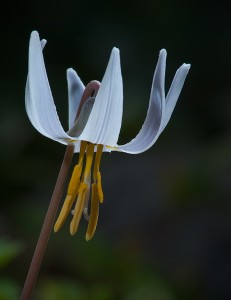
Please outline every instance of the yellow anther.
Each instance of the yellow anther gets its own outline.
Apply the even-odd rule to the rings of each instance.
[[[60,229],[63,225],[67,217],[70,212],[75,200],[76,200],[78,193],[79,186],[80,182],[80,176],[81,178],[83,160],[85,152],[87,146],[87,142],[83,141],[81,144],[79,158],[78,164],[75,166],[68,186],[67,196],[66,197],[62,208],[58,218],[55,224],[54,229],[55,232],[59,231]]]
[[[88,198],[89,200],[91,174],[92,164],[94,155],[95,145],[88,142],[82,141],[81,144],[78,163],[74,168],[68,187],[67,195],[65,199],[64,203],[59,216],[56,222],[54,227],[54,231],[57,232],[61,228],[70,212],[75,201],[76,201],[72,220],[70,226],[70,232],[73,236],[77,231],[80,221],[81,217],[83,213],[88,216],[87,210],[88,208]],[[101,175],[99,171],[99,167],[102,153],[103,149],[103,145],[97,145],[97,149],[94,163],[93,176],[93,180],[91,196],[91,211],[89,219],[88,227],[86,235],[86,240],[90,240],[93,236],[97,225],[99,210],[99,202],[103,203],[103,194],[101,182]],[[83,161],[86,154],[86,158],[85,167],[83,173]]]
[[[60,230],[64,223],[67,217],[71,210],[73,204],[76,199],[76,195],[67,195],[61,211],[57,220],[54,227],[54,232],[58,232]]]
[[[80,181],[81,174],[82,172],[82,165],[79,164],[75,166],[73,171],[72,176],[69,183],[68,188],[67,194],[70,195],[77,195]]]
[[[79,141],[74,139],[68,138],[64,138],[63,140],[67,142],[72,143]]]
[[[103,149],[103,145],[98,145],[97,147],[97,151],[96,153],[94,166],[93,175],[94,181],[98,180],[97,179],[97,172],[99,171],[99,167],[102,153]]]
[[[81,143],[79,157],[79,164],[82,163],[86,148],[87,148],[88,143],[86,141],[82,141]]]
[[[110,146],[106,145],[106,149],[107,148],[111,150],[120,151],[120,152],[122,151],[118,149],[118,146]]]
[[[96,229],[97,224],[98,220],[99,210],[99,200],[98,191],[96,183],[93,183],[92,186],[91,207],[91,212],[89,221],[86,236],[86,240],[89,241],[93,236]]]
[[[99,171],[100,162],[102,154],[103,149],[103,145],[99,145],[98,144],[97,149],[95,160],[93,174],[94,183],[96,183],[98,192],[99,200],[102,204],[103,200],[103,194],[101,180],[101,175]]]
[[[92,163],[93,159],[94,151],[94,146],[95,148],[94,144],[90,143],[89,144],[87,148],[86,157],[86,164],[84,172],[84,177],[83,181],[86,182],[86,181],[89,177],[91,170]]]
[[[83,160],[85,152],[87,146],[87,142],[83,141],[81,144],[80,150],[79,159],[78,163],[74,168],[70,182],[69,181],[68,192],[66,192],[70,195],[76,194],[78,193],[78,189],[80,181],[80,179],[82,171]]]
[[[100,203],[103,203],[103,193],[101,181],[101,174],[98,170],[97,175],[97,186],[99,198]]]
[[[79,190],[79,194],[74,211],[73,219],[72,220],[70,226],[70,233],[71,235],[75,235],[77,231],[82,214],[84,208],[84,204],[88,185],[84,183],[81,183],[80,186]]]

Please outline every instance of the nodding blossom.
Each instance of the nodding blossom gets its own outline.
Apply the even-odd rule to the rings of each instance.
[[[43,51],[46,41],[40,40],[38,32],[32,31],[29,46],[29,65],[25,96],[26,111],[33,126],[44,136],[66,145],[73,144],[79,155],[78,163],[74,168],[63,206],[54,227],[55,232],[59,230],[70,213],[74,214],[70,226],[70,232],[73,236],[77,230],[82,214],[88,222],[86,237],[87,240],[91,239],[95,231],[97,223],[99,210],[99,203],[103,203],[103,194],[101,182],[101,174],[99,170],[102,152],[120,151],[125,153],[136,154],[146,151],[154,144],[169,121],[190,68],[190,64],[184,64],[177,70],[166,97],[165,94],[166,49],[161,49],[153,78],[150,96],[148,111],[142,127],[134,139],[123,145],[117,144],[122,122],[123,104],[123,89],[119,49],[113,47],[110,57],[102,82],[92,81],[85,87],[77,73],[72,69],[67,69],[68,97],[69,119],[69,128],[66,132],[61,124],[57,113],[44,64]],[[90,214],[88,210],[90,198]]]

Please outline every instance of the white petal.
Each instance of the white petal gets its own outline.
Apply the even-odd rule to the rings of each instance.
[[[150,148],[155,142],[159,136],[161,123],[162,122],[163,114],[165,107],[165,93],[164,88],[165,80],[166,58],[167,54],[165,48],[160,51],[158,62],[155,71],[152,86],[148,110],[146,118],[142,127],[140,131],[135,138],[128,143],[124,145],[119,146],[118,149],[124,152],[135,154],[143,152]]]
[[[48,137],[55,140],[65,143],[61,140],[69,137],[68,136],[63,129],[58,117],[54,103],[49,84],[45,68],[42,51],[42,47],[44,47],[45,43],[43,40],[40,44],[39,34],[34,30],[31,35],[30,43],[29,48],[29,62],[28,81],[26,85],[26,95],[25,99],[26,103],[26,110],[29,118],[34,126],[39,132]]]
[[[73,69],[69,68],[67,71],[68,92],[69,112],[69,129],[71,129],[73,127],[75,120],[77,112],[82,95],[85,88],[81,80],[77,74]]]
[[[43,39],[40,41],[42,50],[43,50],[47,42],[45,39]]]
[[[119,50],[117,48],[113,48],[107,68],[97,95],[90,115],[87,124],[79,138],[79,139],[89,141],[93,143],[106,145],[113,146],[117,143],[122,121],[123,99],[123,91],[121,71]]]
[[[190,68],[190,64],[183,64],[177,71],[175,75],[168,93],[166,99],[166,103],[164,115],[162,124],[161,125],[161,133],[169,121],[176,104],[184,84],[187,75]]]

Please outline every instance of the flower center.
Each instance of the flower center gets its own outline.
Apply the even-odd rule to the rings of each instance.
[[[86,141],[82,141],[80,151],[78,163],[74,168],[68,187],[67,194],[62,208],[54,227],[54,231],[57,232],[61,228],[65,221],[73,206],[74,206],[73,215],[72,220],[70,224],[70,234],[72,235],[76,234],[80,221],[82,214],[88,222],[88,226],[86,234],[86,240],[90,240],[93,236],[97,225],[99,210],[99,203],[103,203],[103,193],[101,183],[101,175],[99,169],[100,162],[103,149],[103,145],[95,145]],[[93,163],[93,159],[94,159],[93,178],[93,183],[91,184],[91,172]],[[88,215],[88,202],[91,197],[91,204],[90,215]],[[85,158],[85,168],[83,172],[84,156]],[[95,160],[94,157],[94,152],[95,148],[97,148],[95,156]]]

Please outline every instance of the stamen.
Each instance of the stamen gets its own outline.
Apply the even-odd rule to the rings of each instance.
[[[54,226],[54,232],[56,232],[60,230],[64,223],[67,217],[70,212],[74,202],[75,201],[78,194],[78,192],[82,170],[83,159],[87,145],[87,142],[83,141],[82,140],[80,151],[78,164],[75,167],[73,171],[72,175],[68,188],[67,196],[66,197],[62,208],[58,218]]]
[[[84,174],[83,183],[80,184],[79,193],[79,194],[74,212],[74,215],[70,225],[70,231],[71,235],[74,235],[77,231],[81,216],[83,212],[84,206],[86,199],[87,191],[89,187],[86,183],[88,178],[90,175],[93,158],[94,150],[94,144],[89,143],[88,146],[86,154],[86,164]]]
[[[103,199],[104,199],[102,187],[101,180],[101,173],[99,172],[97,172],[97,188],[99,197],[100,203],[103,203]]]
[[[84,174],[84,182],[86,182],[88,177],[89,177],[91,169],[93,159],[94,149],[95,145],[91,143],[89,143],[88,146],[86,154],[86,164]]]
[[[80,177],[82,172],[82,163],[78,164],[74,167],[74,168],[71,179],[69,183],[67,194],[70,195],[77,195],[79,185],[80,181]]]
[[[86,141],[81,141],[80,151],[79,155],[79,159],[78,163],[83,162],[83,158],[88,144]]]
[[[98,220],[99,210],[99,199],[98,194],[97,187],[96,183],[93,183],[92,185],[92,189],[91,206],[91,212],[89,221],[86,236],[86,240],[89,241],[93,236],[96,229],[97,224]]]
[[[101,182],[101,175],[99,169],[99,167],[103,149],[103,145],[95,145],[88,142],[82,141],[80,151],[78,163],[75,167],[73,171],[72,176],[68,188],[67,195],[65,199],[64,203],[59,216],[54,227],[54,231],[57,232],[62,226],[71,210],[72,210],[73,218],[70,224],[70,234],[75,235],[78,229],[78,228],[82,214],[84,215],[85,219],[89,222],[86,234],[86,241],[90,240],[93,236],[97,226],[99,210],[99,203],[103,201],[103,194]],[[88,203],[90,194],[91,174],[91,170],[92,166],[95,147],[97,147],[94,164],[93,175],[93,183],[91,186],[91,202],[90,217],[88,211]],[[86,155],[86,160],[84,172],[83,171],[83,162],[85,153]],[[71,209],[75,201],[76,201],[74,210]]]
[[[97,178],[97,172],[99,171],[99,167],[102,153],[103,149],[103,145],[99,145],[98,144],[97,149],[95,160],[94,169],[93,174],[95,182]]]
[[[100,162],[102,154],[103,149],[103,145],[99,145],[98,144],[97,149],[95,160],[93,175],[94,181],[97,185],[98,193],[100,202],[102,203],[103,201],[103,194],[101,180],[101,175],[99,171]]]
[[[62,209],[56,222],[54,226],[54,231],[55,233],[59,231],[63,225],[67,217],[71,210],[73,204],[76,198],[76,195],[67,195],[64,202]]]
[[[88,212],[89,202],[91,190],[90,188],[91,184],[91,172],[90,175],[86,182],[85,182],[88,186],[88,191],[87,189],[86,197],[84,205],[83,215],[85,220],[88,222],[90,217]]]
[[[89,201],[91,192],[90,185],[91,187],[91,176],[90,176],[87,181],[86,183],[88,186],[88,188],[85,201],[84,205],[83,214],[84,218],[88,223],[90,216],[88,212]]]
[[[101,181],[101,175],[99,171],[99,167],[102,153],[103,149],[103,145],[98,145],[96,154],[95,159],[93,174],[94,183],[92,185],[91,206],[91,212],[88,225],[86,236],[86,240],[89,241],[93,236],[97,226],[99,210],[99,202],[103,203],[103,195]]]
[[[71,235],[75,235],[77,231],[82,213],[83,211],[86,194],[87,189],[87,185],[85,183],[81,183],[79,190],[79,194],[74,211],[74,215],[70,225],[70,233]]]

